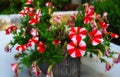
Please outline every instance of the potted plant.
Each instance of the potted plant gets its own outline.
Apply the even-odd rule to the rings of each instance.
[[[89,54],[90,54],[91,57],[93,54],[97,56],[100,61],[106,63],[106,70],[110,70],[113,64],[119,63],[120,61],[120,53],[116,52],[112,52],[110,49],[110,42],[112,38],[119,38],[119,35],[118,35],[107,30],[108,26],[109,26],[105,21],[104,17],[107,17],[106,13],[104,13],[102,18],[98,13],[97,14],[94,10],[94,6],[87,4],[87,3],[83,5],[84,10],[81,12],[75,13],[71,15],[67,15],[70,17],[63,17],[62,13],[54,16],[52,16],[52,11],[55,7],[54,8],[53,3],[49,2],[45,3],[46,7],[35,5],[35,1],[31,0],[27,0],[25,3],[25,6],[23,10],[19,13],[21,18],[21,25],[19,28],[14,25],[12,25],[5,30],[6,34],[8,34],[12,33],[13,35],[13,39],[10,43],[6,45],[5,49],[8,53],[9,52],[11,51],[13,47],[16,47],[16,51],[18,51],[18,53],[14,56],[17,61],[19,58],[19,62],[13,63],[12,62],[11,66],[14,71],[16,77],[18,76],[18,70],[20,70],[25,66],[27,66],[36,76],[40,76],[42,71],[45,72],[47,77],[52,77],[50,76],[59,77],[57,76],[66,77],[77,77],[81,75],[79,75],[80,69],[79,71],[80,63],[80,58]],[[106,58],[103,57],[111,58],[113,61],[112,65]],[[44,65],[48,66],[46,70],[46,66],[44,69]],[[113,56],[117,54],[118,55],[117,57]]]

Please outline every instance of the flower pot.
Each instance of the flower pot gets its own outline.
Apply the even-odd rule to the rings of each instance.
[[[79,57],[78,59],[69,57],[67,57],[67,58],[63,60],[63,62],[59,64],[55,64],[52,69],[53,75],[53,77],[80,77],[80,65],[81,63]],[[50,65],[46,64],[41,64],[40,67],[44,74],[45,73],[46,75],[48,67]]]

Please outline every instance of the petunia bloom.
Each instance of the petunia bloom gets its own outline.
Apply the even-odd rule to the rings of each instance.
[[[7,44],[4,49],[6,52],[9,52],[10,48],[9,49],[9,44]]]
[[[100,21],[102,22],[99,22],[100,27],[106,29],[108,28],[109,24],[104,23],[106,22]]]
[[[39,42],[38,47],[37,45],[37,50],[41,53],[43,53],[45,51],[46,47],[46,46],[43,42]]]
[[[46,7],[50,7],[54,8],[53,4],[51,3],[53,2],[48,2],[44,5],[46,5]]]
[[[92,20],[93,18],[86,16],[85,16],[83,20],[84,22],[84,24],[89,24]]]
[[[109,71],[112,67],[112,65],[108,62],[106,62],[106,71]]]
[[[68,44],[67,45],[67,50],[71,57],[72,57],[76,58],[81,57],[85,54],[86,50],[86,46],[85,42],[81,40],[81,41],[76,43],[74,42],[73,41]]]
[[[34,36],[38,36],[38,29],[31,29],[30,32],[31,35]]]
[[[29,15],[34,15],[29,13],[33,13],[34,9],[33,7],[23,7],[25,8],[21,11],[20,11],[19,15],[20,13],[20,17],[22,17],[27,15],[31,16]]]
[[[16,76],[18,75],[19,65],[19,63],[13,63],[10,65],[13,71],[15,72]]]
[[[18,46],[17,45],[16,50],[21,51],[25,51],[27,49],[27,45],[25,44],[23,44]]]
[[[60,44],[62,42],[60,40],[56,39],[53,41],[54,46],[55,45]]]
[[[40,76],[42,72],[38,66],[37,67],[36,62],[33,62],[31,66],[32,70],[32,71],[35,75],[36,76]]]
[[[120,53],[117,58],[113,58],[113,62],[116,64],[120,62]]]
[[[93,19],[94,17],[95,19],[94,11],[94,7],[88,4],[85,4],[85,16],[83,20],[84,22],[84,24],[89,24]]]
[[[14,25],[12,25],[6,29],[5,32],[7,34],[9,34],[16,31],[17,27]]]
[[[30,39],[29,40],[27,46],[31,46],[30,47],[36,44],[39,40],[38,36],[35,36]]]
[[[69,36],[72,41],[77,41],[75,40],[80,41],[86,37],[86,29],[85,28],[77,27],[72,27],[71,29],[70,27]]]
[[[116,33],[112,33],[110,34],[112,38],[119,38],[119,35],[115,34]]]
[[[53,20],[55,21],[53,22],[59,22],[62,16],[62,14],[57,14],[59,15],[55,16]]]
[[[92,45],[97,45],[101,43],[102,41],[103,43],[103,40],[101,31],[97,30],[98,29],[94,29],[90,32],[89,33],[90,41]]]
[[[28,1],[24,4],[33,4],[33,0],[26,0]]]
[[[39,23],[41,14],[41,12],[38,8],[32,19],[30,19],[29,24],[34,25],[38,23]]]

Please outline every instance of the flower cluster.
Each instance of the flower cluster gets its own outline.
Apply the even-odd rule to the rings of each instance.
[[[12,64],[11,65],[12,68],[16,74],[17,76],[19,68],[21,64],[25,65],[31,68],[33,73],[37,76],[40,76],[42,71],[41,70],[38,65],[45,62],[54,65],[54,64],[62,62],[63,59],[66,58],[66,55],[75,58],[80,58],[90,53],[90,55],[96,55],[101,61],[106,63],[106,70],[110,70],[114,62],[114,64],[115,64],[120,62],[120,53],[116,52],[111,52],[110,47],[110,42],[112,38],[119,38],[120,36],[107,30],[109,26],[107,18],[107,12],[104,12],[102,17],[100,14],[95,13],[94,8],[95,7],[87,3],[83,5],[85,14],[79,12],[70,16],[71,17],[68,21],[60,23],[54,24],[50,24],[51,10],[55,8],[51,2],[46,3],[46,6],[47,10],[45,9],[34,8],[33,5],[34,1],[32,0],[27,0],[26,4],[25,2],[26,7],[19,13],[21,20],[21,25],[20,29],[13,25],[9,27],[5,30],[7,35],[8,34],[12,33],[14,38],[6,47],[7,52],[9,52],[9,49],[11,50],[10,45],[13,47],[17,44],[16,50],[18,51],[18,54],[15,54],[15,59],[19,59],[19,57],[22,57],[18,63]],[[60,19],[62,18],[62,14],[59,14],[53,18],[54,22],[61,22]],[[112,58],[113,59],[113,63],[111,65],[104,57]],[[118,58],[114,57],[114,54],[118,54]],[[49,73],[51,68],[52,67],[48,68],[48,73]]]

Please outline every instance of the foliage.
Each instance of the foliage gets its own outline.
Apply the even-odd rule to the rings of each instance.
[[[95,6],[96,10],[97,13],[98,11],[101,15],[103,11],[104,13],[105,11],[109,13],[108,16],[108,18],[110,25],[108,29],[111,31],[116,33],[120,35],[120,20],[119,22],[120,18],[120,12],[119,7],[120,5],[119,0],[105,0],[101,1],[91,2],[91,4],[93,4]],[[120,39],[118,39],[117,42],[120,42]],[[116,43],[116,44],[120,44],[120,43]],[[114,38],[113,42],[115,40]]]
[[[56,15],[53,19],[56,24],[52,24],[50,23],[50,19],[52,16],[52,11],[54,7],[52,2],[48,2],[46,3],[46,7],[42,4],[36,3],[38,1],[27,0],[27,2],[25,2],[25,6],[21,12],[20,13],[21,21],[21,25],[19,29],[14,25],[13,25],[9,27],[5,30],[6,34],[8,34],[12,33],[13,35],[13,39],[5,48],[8,53],[12,49],[10,48],[9,50],[9,46],[15,47],[13,46],[17,45],[16,49],[19,53],[15,54],[15,59],[20,59],[20,62],[14,64],[10,64],[17,76],[18,70],[21,65],[26,66],[32,69],[36,76],[40,76],[41,72],[40,68],[38,67],[40,63],[45,63],[50,64],[50,68],[48,68],[48,72],[50,72],[51,65],[62,62],[68,56],[72,57],[73,58],[80,58],[83,56],[85,56],[90,53],[91,58],[93,56],[91,55],[96,55],[101,62],[105,62],[106,64],[106,70],[110,70],[110,69],[114,63],[115,64],[119,62],[120,62],[120,54],[116,52],[112,52],[110,49],[110,42],[112,38],[119,38],[119,36],[118,35],[107,30],[108,26],[108,24],[104,21],[106,21],[105,17],[107,16],[107,13],[104,13],[102,18],[100,15],[94,11],[94,7],[92,5],[88,4],[87,3],[83,5],[84,9],[83,12],[79,12],[69,16],[71,17],[67,19],[69,19],[66,23],[64,18],[61,22],[62,14],[60,14]],[[110,58],[113,60],[113,64],[112,64],[107,61],[104,57]],[[118,54],[118,57],[114,57],[115,54]]]
[[[5,1],[7,0],[4,0],[0,1],[0,7],[1,5],[0,14],[17,14],[24,6],[24,4],[26,0],[9,0]],[[42,6],[47,2],[51,1],[52,2],[53,2],[56,7],[55,6],[55,10],[63,10],[63,7],[67,4],[71,2],[68,0],[36,0],[35,5]],[[58,5],[58,3],[59,3],[59,4]]]
[[[0,8],[1,6],[0,13],[1,14],[17,14],[22,8],[22,6],[23,2],[19,0],[1,0],[0,3]]]

